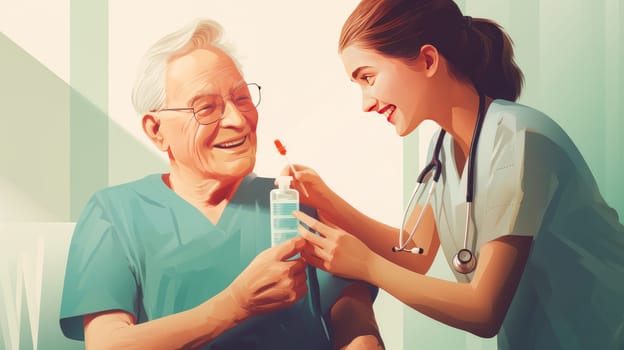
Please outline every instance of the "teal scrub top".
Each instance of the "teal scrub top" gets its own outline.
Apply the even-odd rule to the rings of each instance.
[[[83,340],[83,315],[106,310],[123,310],[134,315],[138,324],[193,308],[225,289],[248,265],[258,253],[270,247],[269,191],[274,188],[274,179],[257,177],[253,174],[246,176],[215,226],[198,210],[167,187],[163,182],[160,174],[154,174],[137,181],[105,189],[95,194],[88,203],[76,225],[70,246],[61,306],[60,322],[63,333],[70,338]],[[331,349],[331,331],[323,318],[344,288],[354,281],[336,277],[308,265],[308,294],[293,306],[268,314],[256,316],[227,331],[201,349]],[[302,210],[315,217],[316,211],[302,205]],[[373,299],[377,290],[372,288]]]
[[[523,275],[497,338],[499,349],[624,349],[624,228],[619,222],[617,213],[606,204],[584,159],[567,134],[549,117],[530,107],[503,100],[494,100],[487,110],[476,153],[474,202],[468,245],[478,258],[481,246],[503,235],[532,236],[534,240]],[[460,177],[455,161],[452,136],[447,133],[440,154],[442,173],[431,203],[443,252],[458,282],[471,282],[474,272],[463,276],[452,267],[452,257],[464,244],[466,212],[467,161]],[[429,153],[430,160],[437,135],[433,135]]]

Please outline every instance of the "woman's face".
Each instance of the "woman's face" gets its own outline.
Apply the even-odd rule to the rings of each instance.
[[[424,106],[427,89],[426,65],[423,59],[419,58],[409,65],[402,60],[384,56],[370,49],[364,49],[354,44],[345,48],[342,52],[341,57],[347,73],[351,80],[361,87],[363,102],[362,107],[365,112],[370,112],[374,111],[381,114],[389,122],[394,125],[398,135],[405,136],[415,129],[425,118]]]

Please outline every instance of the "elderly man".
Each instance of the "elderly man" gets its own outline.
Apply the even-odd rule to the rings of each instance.
[[[252,172],[255,162],[257,113],[261,86],[245,81],[232,58],[219,46],[220,26],[213,21],[201,20],[158,41],[147,53],[133,92],[133,105],[141,115],[144,132],[158,149],[168,154],[171,173],[151,175],[139,180],[100,191],[91,198],[76,226],[69,253],[61,311],[61,327],[67,337],[84,340],[89,349],[172,349],[185,348],[220,349],[325,349],[333,348],[368,349],[381,347],[371,305],[376,290],[357,282],[344,280],[308,266],[301,258],[293,259],[305,242],[298,237],[270,249],[268,197],[274,180],[255,177]]]

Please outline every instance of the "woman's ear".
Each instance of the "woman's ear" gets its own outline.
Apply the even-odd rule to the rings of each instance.
[[[440,57],[438,51],[433,45],[427,44],[421,47],[419,56],[423,59],[425,64],[426,70],[426,75],[429,77],[433,76],[437,72],[439,65]]]
[[[161,131],[161,119],[151,114],[145,114],[142,119],[142,126],[144,131],[147,136],[156,146],[160,150],[164,152],[168,151],[169,147],[168,143],[165,138]]]

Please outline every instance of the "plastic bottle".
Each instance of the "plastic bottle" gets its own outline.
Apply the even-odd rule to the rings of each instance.
[[[289,187],[292,180],[292,176],[281,176],[277,178],[278,188],[271,190],[270,195],[271,238],[271,245],[274,246],[299,235],[298,229],[299,221],[292,215],[292,211],[299,210],[299,192]]]

